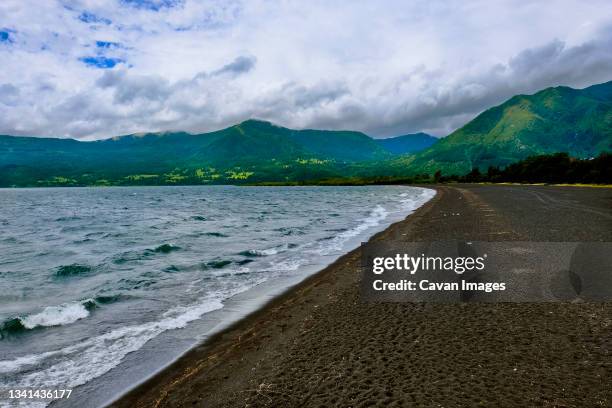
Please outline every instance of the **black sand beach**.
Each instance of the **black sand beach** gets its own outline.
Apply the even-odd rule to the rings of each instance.
[[[504,406],[511,407],[604,407],[612,405],[612,303],[447,304],[363,303],[358,292],[359,250],[355,250],[250,316],[190,352],[166,369],[113,404],[117,407],[361,407],[369,406],[436,407]],[[405,220],[374,236],[371,240],[429,241],[442,240],[519,241],[612,241],[612,189],[567,187],[459,185],[438,187],[437,196]]]

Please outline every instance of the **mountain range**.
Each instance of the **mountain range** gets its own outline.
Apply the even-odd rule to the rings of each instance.
[[[376,139],[376,142],[389,152],[400,155],[410,153],[415,153],[427,149],[438,141],[438,138],[422,132],[400,136],[381,139]]]
[[[486,169],[489,165],[504,166],[530,156],[560,152],[565,152],[574,157],[583,158],[593,157],[602,152],[612,152],[612,81],[579,90],[562,86],[545,89],[532,95],[517,95],[498,106],[486,110],[464,126],[442,139],[430,148],[403,160],[401,164],[415,171],[429,173],[439,170],[446,174],[465,174],[474,168]]]
[[[486,110],[464,126],[441,139],[420,133],[384,139],[374,139],[363,133],[351,131],[295,130],[281,127],[265,121],[249,120],[222,130],[200,134],[173,132],[135,134],[88,142],[70,139],[6,136],[0,136],[0,186],[114,185],[151,184],[186,184],[284,182],[300,182],[342,178],[405,177],[417,174],[432,174],[439,170],[444,174],[465,174],[474,168],[486,169],[489,165],[504,166],[532,155],[567,151],[573,157],[587,158],[612,149],[612,81],[579,90],[567,87],[548,88],[532,95],[517,95],[498,106]]]

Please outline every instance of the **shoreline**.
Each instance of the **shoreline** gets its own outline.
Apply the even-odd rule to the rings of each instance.
[[[357,249],[341,257],[328,267],[304,280],[264,306],[188,352],[171,365],[112,403],[113,407],[159,407],[192,406],[219,407],[254,406],[306,406],[389,405],[406,406],[425,405],[462,406],[480,404],[499,406],[595,406],[612,402],[612,393],[604,380],[612,375],[612,357],[604,351],[612,343],[612,335],[602,322],[612,321],[612,303],[494,304],[433,305],[429,304],[364,304],[357,293],[359,253]],[[563,188],[461,185],[437,187],[437,194],[405,219],[372,236],[370,240],[430,241],[442,239],[508,241],[517,240],[611,240],[609,199],[611,190]],[[527,208],[516,207],[517,199]]]
[[[193,358],[199,359],[202,353],[209,353],[211,357],[221,352],[223,348],[232,346],[232,340],[226,337],[237,331],[247,330],[251,325],[256,324],[277,307],[288,301],[298,292],[306,291],[311,287],[316,286],[325,279],[324,275],[332,273],[337,265],[341,264],[347,259],[353,258],[358,255],[361,248],[357,247],[342,255],[334,261],[321,269],[303,278],[299,278],[298,282],[281,290],[269,300],[263,302],[260,306],[241,317],[237,320],[224,325],[222,329],[214,332],[203,342],[197,345],[181,355],[172,362],[148,377],[137,383],[126,392],[111,400],[105,406],[109,407],[122,406],[130,406],[146,388],[150,387],[151,383],[156,384],[162,383],[170,373],[178,373],[188,366]],[[371,235],[367,242],[385,237],[394,227],[405,222],[419,213],[425,208],[431,206],[433,202],[439,198],[440,190],[432,186],[416,185],[413,187],[428,188],[437,192],[432,198],[402,219],[395,221],[382,230]]]

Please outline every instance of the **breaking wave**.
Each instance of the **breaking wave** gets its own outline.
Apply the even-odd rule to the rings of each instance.
[[[0,360],[0,373],[8,374],[26,371],[26,375],[20,377],[18,383],[13,384],[9,383],[4,386],[35,387],[52,387],[60,383],[71,387],[75,387],[101,375],[117,365],[128,353],[138,350],[147,342],[165,331],[184,327],[190,322],[199,318],[206,313],[222,308],[221,297],[207,299],[200,303],[185,307],[177,307],[166,312],[161,320],[142,324],[117,328],[108,333],[82,341],[68,347],[43,353],[23,356],[10,360]],[[29,368],[35,366],[43,369],[27,372]],[[73,316],[81,316],[84,312],[80,312]]]
[[[90,315],[90,311],[96,307],[96,302],[92,299],[88,299],[82,302],[78,302],[68,303],[57,306],[50,306],[46,307],[40,312],[24,316],[11,318],[5,321],[0,327],[0,335],[4,336],[21,332],[41,327],[61,326],[71,324]]]

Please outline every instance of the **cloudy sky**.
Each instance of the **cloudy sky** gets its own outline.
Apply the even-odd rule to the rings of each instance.
[[[144,131],[181,130],[197,132],[215,130],[253,117],[294,128],[354,129],[379,137],[423,131],[442,137],[474,117],[477,113],[518,93],[532,93],[544,87],[562,85],[581,87],[612,80],[612,6],[609,0],[574,1],[568,0],[530,1],[525,0],[391,1],[139,0],[1,0],[0,9],[0,134],[51,136],[93,139]]]

